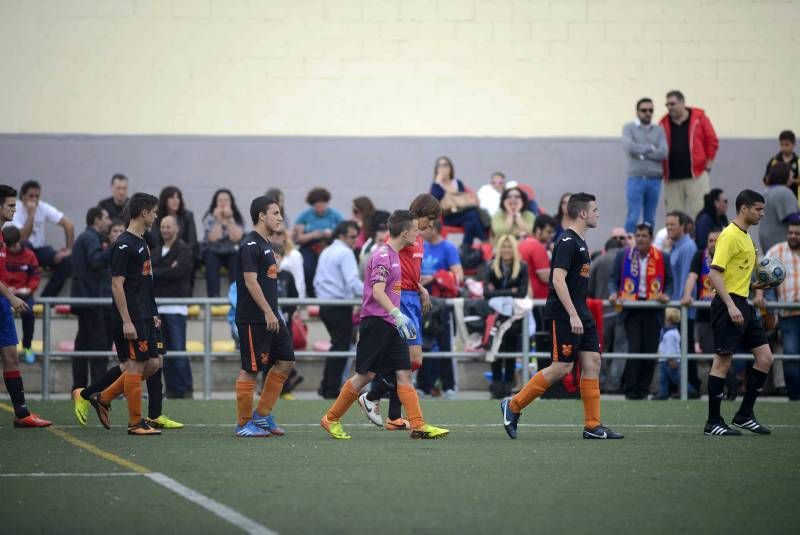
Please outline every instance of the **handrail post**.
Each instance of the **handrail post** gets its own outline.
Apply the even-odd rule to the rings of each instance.
[[[681,400],[686,401],[688,398],[688,319],[689,306],[685,305],[681,305],[681,321],[680,325],[681,345],[680,376],[680,394]]]
[[[42,337],[43,343],[43,357],[41,386],[41,394],[44,401],[50,400],[49,377],[50,379],[50,353],[51,337],[50,333],[51,325],[51,312],[50,303],[43,303],[43,333]]]
[[[523,344],[522,351],[523,366],[522,367],[522,381],[523,385],[527,384],[530,378],[530,368],[529,370],[530,362],[530,331],[529,314],[524,314],[522,321],[522,331],[523,335],[522,344]]]
[[[211,372],[212,329],[211,306],[208,301],[204,303],[203,333],[204,347],[203,359],[204,365],[203,370],[203,400],[211,400],[212,377]]]

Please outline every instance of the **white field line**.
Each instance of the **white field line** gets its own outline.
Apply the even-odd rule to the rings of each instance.
[[[0,473],[0,477],[7,478],[26,478],[30,477],[34,478],[47,477],[110,477],[133,476],[139,476],[143,474],[132,472],[123,472],[101,473],[49,473],[40,472],[36,473]]]

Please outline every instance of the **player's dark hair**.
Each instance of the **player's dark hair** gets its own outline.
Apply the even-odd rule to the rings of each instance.
[[[7,198],[11,197],[16,198],[17,194],[17,190],[12,187],[8,185],[2,184],[4,185],[0,185],[0,202],[4,202]]]
[[[111,184],[113,185],[114,182],[118,180],[121,181],[128,181],[128,179],[124,174],[120,173],[115,173],[111,178]]]
[[[319,187],[320,188],[314,188],[310,190],[306,197],[306,202],[308,205],[312,205],[318,202],[323,202],[327,203],[330,202],[331,196],[330,192],[327,189]]]
[[[123,210],[123,221],[128,222],[140,216],[146,210],[152,210],[158,206],[158,198],[146,193],[138,192],[133,194],[126,204]]]
[[[588,210],[590,202],[596,201],[596,197],[591,194],[583,192],[575,193],[570,196],[567,205],[567,214],[570,219],[575,220],[580,216],[581,211]]]
[[[790,130],[785,130],[779,133],[779,141],[787,141],[793,144],[797,143],[796,142],[796,137],[794,132]]]
[[[41,186],[39,182],[35,180],[28,180],[21,185],[20,192],[20,198],[25,195],[28,191],[32,189],[36,189],[41,190]]]
[[[674,97],[678,99],[681,103],[685,102],[685,97],[683,93],[681,91],[677,90],[671,90],[666,94],[666,98]]]
[[[388,226],[391,238],[395,238],[412,227],[416,218],[412,212],[408,210],[396,210],[390,215],[388,222]]]
[[[534,233],[537,230],[544,229],[549,226],[556,230],[558,225],[557,221],[551,216],[546,214],[541,214],[536,216],[534,223],[533,229]]]
[[[791,167],[786,163],[782,161],[778,161],[771,166],[768,174],[765,180],[766,186],[779,185],[787,185],[791,174]]]
[[[360,230],[357,223],[351,220],[345,220],[338,223],[336,227],[334,228],[333,235],[335,238],[346,237],[350,229],[354,229],[357,233]]]
[[[21,241],[21,236],[20,232],[18,228],[12,225],[8,225],[2,229],[3,239],[6,246],[12,246],[16,244]]]
[[[642,230],[646,230],[651,238],[653,237],[653,226],[648,223],[644,222],[636,225],[635,230],[638,231]]]
[[[764,196],[754,190],[746,189],[738,193],[735,204],[737,215],[743,206],[749,208],[753,206],[757,203],[765,203]]]
[[[439,219],[441,215],[441,207],[440,203],[436,198],[429,194],[420,194],[412,201],[409,207],[409,211],[417,218],[426,217],[432,220]]]
[[[88,209],[85,220],[87,226],[93,226],[96,220],[102,218],[103,213],[104,209],[98,206],[96,206]]]
[[[639,99],[636,104],[636,111],[639,111],[639,107],[644,103],[648,103],[652,104],[653,102],[651,98],[647,97],[642,97],[644,98]]]
[[[251,202],[250,211],[251,220],[253,225],[257,224],[259,220],[259,215],[262,213],[266,214],[269,208],[269,206],[274,204],[281,208],[278,200],[274,197],[263,195],[256,198]]]

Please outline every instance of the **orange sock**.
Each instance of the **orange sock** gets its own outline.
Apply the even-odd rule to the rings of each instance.
[[[584,412],[585,428],[592,429],[601,425],[600,414],[600,391],[598,379],[589,379],[581,378],[580,383],[581,398],[584,406]]]
[[[417,429],[425,425],[417,393],[414,387],[410,385],[397,385],[397,393],[406,412],[410,425],[412,429]]]
[[[134,373],[127,373],[123,375],[124,379],[124,393],[128,403],[129,421],[129,425],[134,425],[142,419],[142,375]]]
[[[344,384],[339,395],[333,404],[328,410],[326,414],[327,421],[339,421],[341,417],[345,414],[352,404],[357,400],[359,393],[353,386],[349,378]]]
[[[551,385],[540,370],[529,381],[512,399],[510,403],[511,410],[515,413],[519,413],[527,406],[549,389]]]
[[[239,426],[243,426],[251,419],[252,415],[253,394],[256,385],[255,381],[245,381],[237,380],[235,384],[235,390],[237,405],[237,420]]]
[[[257,411],[259,415],[264,416],[269,415],[277,400],[282,390],[284,383],[288,376],[281,373],[273,368],[267,375],[267,379],[261,393],[257,407]]]
[[[123,372],[123,374],[115,380],[115,382],[110,385],[104,390],[100,393],[100,400],[106,404],[110,404],[113,400],[124,392],[124,386],[125,378],[128,372]]]

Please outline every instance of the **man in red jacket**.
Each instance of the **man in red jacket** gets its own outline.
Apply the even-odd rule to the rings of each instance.
[[[702,109],[695,107],[690,108],[685,105],[685,97],[679,90],[673,90],[666,94],[666,106],[669,112],[659,121],[665,132],[669,149],[668,158],[663,162],[664,174],[666,211],[682,211],[693,217],[703,208],[703,195],[710,190],[709,173],[713,165],[719,145],[718,139],[711,122]]]
[[[33,251],[21,242],[20,231],[15,227],[10,225],[2,230],[7,250],[5,279],[3,281],[12,293],[27,303],[31,309],[20,314],[23,336],[22,335],[23,357],[26,363],[31,364],[36,360],[31,347],[34,333],[35,317],[33,311],[33,295],[37,289],[40,282],[39,263]]]

